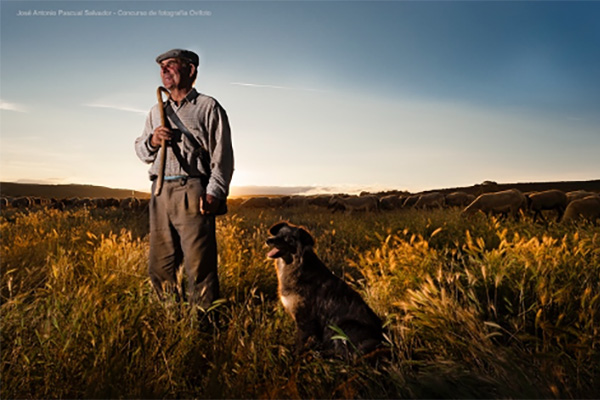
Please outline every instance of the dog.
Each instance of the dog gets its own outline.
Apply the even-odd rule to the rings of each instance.
[[[347,358],[351,354],[359,354],[366,355],[376,350],[384,340],[382,321],[363,300],[360,295],[329,270],[313,251],[314,239],[305,228],[286,222],[281,222],[272,226],[269,231],[271,235],[266,242],[270,249],[267,256],[275,261],[278,279],[278,290],[280,299],[285,309],[294,319],[296,326],[297,353],[308,347],[316,346],[326,353]]]

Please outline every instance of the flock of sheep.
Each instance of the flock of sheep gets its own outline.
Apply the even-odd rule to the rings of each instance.
[[[7,208],[24,209],[29,209],[39,207],[51,208],[61,210],[81,208],[118,208],[130,210],[142,210],[146,208],[150,199],[142,199],[131,197],[122,199],[112,198],[79,198],[75,197],[71,198],[60,199],[26,196],[19,197],[0,197],[0,207],[3,209]]]
[[[232,209],[257,208],[305,207],[312,206],[324,207],[334,212],[370,212],[412,208],[419,209],[429,209],[447,207],[461,208],[463,215],[467,216],[479,212],[508,215],[518,218],[523,212],[532,215],[534,221],[545,220],[544,212],[554,212],[557,220],[570,221],[584,219],[594,222],[600,218],[600,193],[590,192],[581,190],[566,193],[557,189],[525,193],[515,189],[510,189],[482,194],[477,196],[461,191],[445,194],[441,192],[433,192],[418,194],[383,194],[377,195],[364,193],[359,196],[341,195],[289,196],[265,197],[252,197],[244,200],[238,198],[229,200]],[[38,207],[44,207],[62,210],[74,208],[117,208],[129,210],[147,210],[149,200],[132,197],[123,199],[107,198],[73,198],[56,200],[36,197],[1,197],[0,208],[28,209]]]
[[[239,200],[234,204],[242,208],[268,208],[317,206],[326,207],[334,212],[338,211],[349,212],[369,212],[411,208],[426,209],[448,207],[457,207],[463,209],[462,214],[466,216],[480,212],[495,214],[509,215],[518,218],[522,213],[532,215],[534,220],[545,220],[544,212],[554,212],[557,220],[568,221],[583,219],[594,221],[600,218],[600,194],[581,190],[566,193],[558,189],[554,189],[537,192],[523,193],[516,189],[510,189],[495,192],[485,193],[477,196],[460,191],[445,194],[441,192],[434,192],[410,195],[399,194],[376,195],[364,193],[359,196],[335,195],[295,196],[273,197],[252,197],[243,201]]]

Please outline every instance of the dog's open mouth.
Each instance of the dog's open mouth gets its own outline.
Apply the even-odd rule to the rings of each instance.
[[[274,259],[279,258],[283,256],[283,251],[276,246],[276,238],[272,237],[272,238],[267,239],[266,243],[270,248],[269,252],[267,254],[268,257]]]
[[[274,259],[281,257],[283,254],[280,249],[279,249],[275,247],[271,249],[267,254],[268,257]]]

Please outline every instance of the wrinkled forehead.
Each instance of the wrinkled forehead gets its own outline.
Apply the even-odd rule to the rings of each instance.
[[[159,63],[160,67],[169,66],[169,65],[178,64],[178,65],[182,64],[182,60],[178,58],[168,58],[163,60]]]

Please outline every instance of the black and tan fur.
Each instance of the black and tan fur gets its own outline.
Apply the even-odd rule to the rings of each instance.
[[[275,260],[279,285],[279,296],[287,312],[292,316],[296,323],[298,351],[314,343],[326,352],[344,356],[356,350],[361,354],[366,354],[376,349],[383,342],[382,322],[363,300],[360,295],[330,271],[313,251],[314,239],[305,229],[283,221],[270,228],[271,237],[266,240],[271,249],[267,256]],[[331,338],[338,334],[331,326],[337,327],[349,338],[350,342]]]

